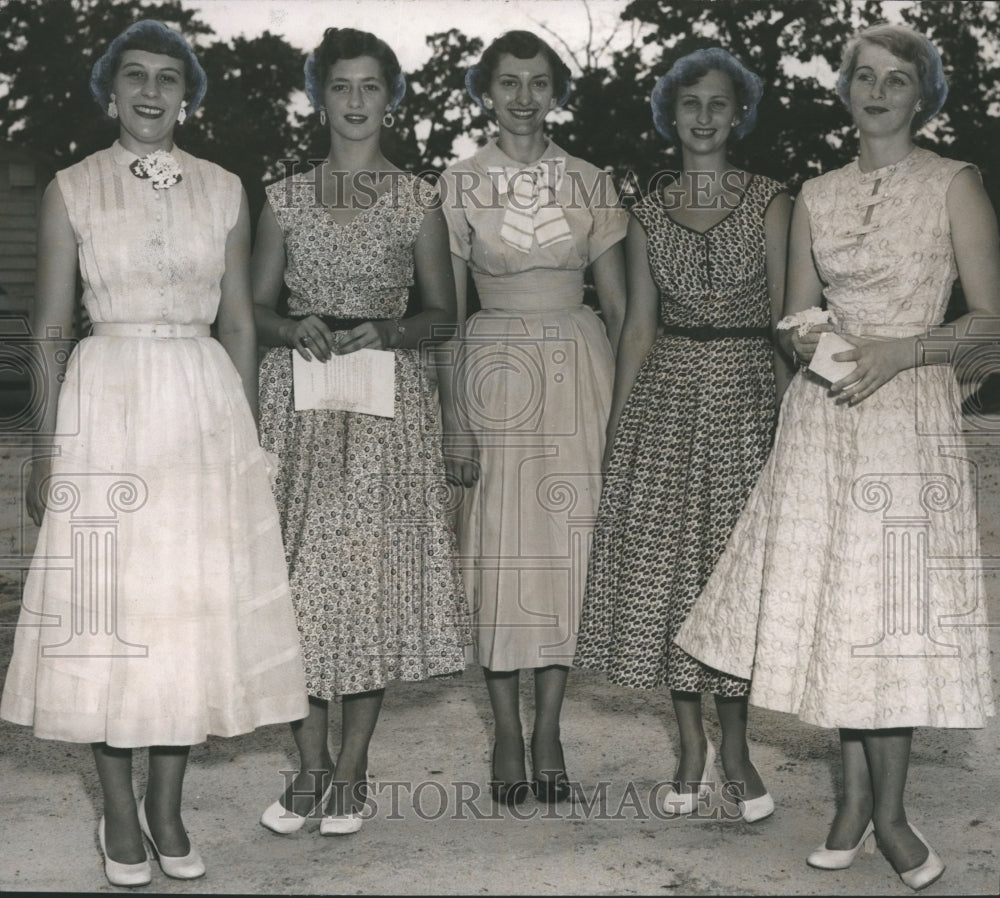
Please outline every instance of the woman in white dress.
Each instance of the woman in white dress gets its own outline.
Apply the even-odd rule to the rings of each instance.
[[[205,867],[180,818],[182,786],[190,746],[212,735],[233,736],[266,724],[296,720],[308,713],[304,679],[267,459],[256,437],[256,344],[249,280],[249,226],[246,200],[237,177],[174,146],[174,127],[195,111],[205,91],[205,75],[185,38],[156,21],[142,19],[116,38],[95,65],[90,85],[96,100],[120,126],[118,141],[58,174],[43,199],[39,241],[39,280],[32,324],[43,352],[71,334],[78,273],[93,330],[66,359],[48,352],[49,395],[42,432],[57,434],[55,452],[40,435],[28,489],[27,508],[40,530],[0,709],[3,718],[33,727],[37,737],[92,744],[105,805],[98,829],[107,878],[115,886],[139,886],[152,879],[142,836],[148,839],[165,875],[186,880],[203,875]],[[149,747],[148,788],[137,806],[132,787],[132,748]]]
[[[831,356],[847,370],[822,380],[803,370],[785,394],[774,450],[720,561],[675,642],[704,663],[750,679],[750,703],[795,714],[804,721],[841,730],[844,795],[824,844],[808,857],[809,865],[827,869],[847,868],[874,832],[883,853],[907,885],[921,889],[942,875],[944,863],[906,818],[904,792],[913,727],[980,727],[993,711],[985,616],[979,575],[975,483],[971,463],[962,457],[958,389],[949,362],[985,319],[1000,316],[1000,257],[996,217],[975,168],[915,146],[914,132],[940,109],[947,92],[938,53],[924,36],[901,26],[879,25],[861,32],[846,48],[838,88],[859,132],[859,158],[843,168],[806,182],[793,211],[782,344],[790,357],[812,360],[823,333],[835,328],[852,346]],[[940,326],[957,274],[969,309],[946,328]],[[932,562],[948,558],[947,571]]]

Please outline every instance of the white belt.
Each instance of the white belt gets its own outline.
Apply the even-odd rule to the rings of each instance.
[[[93,336],[108,336],[162,338],[206,337],[211,335],[210,326],[206,324],[159,324],[98,322],[93,324],[92,332]]]

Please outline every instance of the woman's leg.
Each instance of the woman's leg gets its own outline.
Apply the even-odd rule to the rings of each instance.
[[[149,767],[147,787],[143,803],[147,824],[156,847],[162,854],[172,857],[184,857],[190,852],[190,844],[181,817],[181,807],[183,783],[190,746],[154,746],[149,748]]]
[[[534,673],[535,705],[534,725],[531,740],[533,770],[536,778],[542,780],[554,779],[557,774],[564,773],[564,760],[560,738],[560,717],[569,668],[561,665],[552,665],[542,668],[536,668]]]
[[[286,789],[281,799],[282,806],[302,816],[310,814],[320,799],[333,774],[334,763],[329,751],[328,738],[328,702],[310,695],[308,716],[292,723],[291,727],[300,758],[299,770]]]
[[[519,709],[519,671],[494,671],[484,668],[484,674],[494,716],[495,730],[495,744],[491,776],[504,783],[518,783],[527,781],[525,765],[523,735]]]
[[[910,727],[880,730],[868,730],[863,733],[864,744],[871,772],[874,800],[872,818],[879,847],[898,874],[922,865],[928,856],[928,850],[908,825],[903,800],[913,731]]]
[[[747,737],[748,699],[744,697],[727,698],[716,694],[715,700],[722,733],[720,752],[728,787],[734,791],[734,796],[748,801],[763,796],[767,791],[759,774],[750,759]]]
[[[697,787],[692,785],[700,782],[704,773],[708,744],[703,727],[700,694],[696,693],[672,690],[671,695],[680,737],[680,755],[674,779],[677,785],[676,791],[680,794],[697,791]]]
[[[384,696],[384,688],[367,692],[345,695],[342,700],[342,724],[340,749],[334,773],[334,787],[325,812],[328,816],[344,815],[351,811],[360,811],[364,803],[366,792],[366,778],[370,742],[376,726]]]
[[[868,823],[872,818],[874,801],[872,774],[866,754],[863,731],[851,729],[840,729],[843,783],[843,796],[824,846],[831,850],[849,850],[857,846]]]
[[[103,795],[105,826],[105,847],[110,858],[122,864],[137,864],[147,859],[138,822],[136,803],[132,785],[132,749],[113,748],[104,743],[93,743],[92,748]]]

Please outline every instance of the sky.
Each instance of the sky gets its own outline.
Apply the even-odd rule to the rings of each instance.
[[[305,50],[312,50],[319,42],[325,28],[330,26],[353,27],[373,32],[393,47],[405,71],[417,68],[427,59],[426,35],[455,27],[469,36],[477,36],[488,42],[508,30],[518,28],[536,31],[542,38],[551,38],[539,24],[548,26],[574,49],[586,46],[588,34],[588,7],[593,21],[595,39],[600,43],[613,33],[627,0],[542,0],[182,0],[183,7],[197,10],[200,18],[213,28],[219,38],[227,40],[237,35],[253,37],[266,30],[282,36],[291,44]],[[616,44],[628,42],[630,33],[628,26],[621,25]],[[551,41],[561,56],[563,48],[556,39]]]

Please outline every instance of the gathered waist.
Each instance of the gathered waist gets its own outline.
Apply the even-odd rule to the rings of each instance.
[[[530,269],[516,274],[500,276],[478,274],[474,276],[481,307],[485,309],[532,312],[555,311],[574,308],[583,304],[584,288],[583,269]]]
[[[132,337],[137,338],[202,338],[211,336],[211,329],[209,324],[134,323],[130,322],[95,322],[92,326],[92,336]]]

